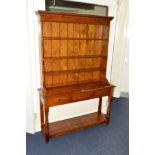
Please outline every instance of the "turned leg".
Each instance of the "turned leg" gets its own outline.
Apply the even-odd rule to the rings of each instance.
[[[45,107],[45,126],[44,130],[45,136],[45,142],[48,143],[49,139],[49,126],[48,119],[49,107]]]
[[[102,97],[99,97],[99,102],[98,109],[98,113],[101,113],[102,109]]]
[[[106,124],[109,125],[110,119],[110,114],[111,108],[112,94],[113,90],[112,88],[108,97],[108,101],[107,114],[106,113],[107,117],[106,115],[107,120]]]
[[[43,104],[41,100],[41,96],[40,98],[40,115],[41,125],[41,129],[42,133],[44,130],[44,115]]]

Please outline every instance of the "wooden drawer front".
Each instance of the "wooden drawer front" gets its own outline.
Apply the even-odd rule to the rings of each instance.
[[[48,106],[54,106],[58,105],[65,104],[76,101],[91,99],[100,97],[101,96],[108,96],[110,92],[111,88],[110,87],[108,88],[107,86],[107,88],[95,90],[94,89],[92,90],[85,90],[82,92],[77,93],[73,93],[72,96],[59,96],[51,97],[47,97],[47,102]]]
[[[76,93],[72,95],[72,100],[75,101],[84,100],[88,99],[93,98],[93,92],[92,91],[90,92],[86,92]]]
[[[48,97],[47,100],[48,106],[54,106],[63,104],[68,103],[72,101],[70,96],[58,96],[56,97]]]
[[[99,90],[95,91],[94,93],[94,97],[107,96],[111,93],[110,92],[111,88],[109,87]]]
[[[73,94],[72,96],[72,100],[75,101],[77,101],[89,99],[97,98],[101,96],[108,96],[110,92],[110,89],[112,88],[103,88],[105,89],[94,90],[90,91],[92,90],[83,92]]]

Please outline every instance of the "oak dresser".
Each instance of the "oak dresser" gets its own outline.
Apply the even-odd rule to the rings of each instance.
[[[110,111],[112,95],[114,86],[107,81],[106,76],[106,70],[108,51],[109,32],[110,28],[110,22],[114,17],[106,17],[90,15],[85,15],[69,13],[63,13],[43,11],[37,11],[40,21],[41,35],[40,33],[41,73],[41,88],[39,89],[40,99],[40,105],[41,127],[42,131],[45,136],[45,141],[48,142],[50,137],[53,137],[65,134],[74,131],[79,130],[102,123],[109,124],[110,116]],[[73,118],[55,122],[49,123],[48,117],[49,113],[49,108],[55,106],[71,103],[84,100],[92,99],[94,98],[99,98],[99,103],[97,112]],[[108,96],[108,105],[106,114],[102,114],[101,110],[102,106],[102,96]]]

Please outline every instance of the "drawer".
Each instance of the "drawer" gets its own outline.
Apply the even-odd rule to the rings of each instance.
[[[89,99],[97,98],[103,96],[107,96],[110,94],[110,90],[111,88],[106,87],[108,88],[94,90],[90,91],[92,90],[89,91],[89,90],[82,92],[72,94],[72,99],[73,101],[77,101]]]
[[[46,99],[48,106],[54,106],[58,105],[65,104],[78,101],[83,100],[91,99],[96,98],[103,96],[107,96],[109,95],[112,88],[108,87],[101,89],[82,90],[81,92],[77,92],[69,95],[68,94],[64,95],[50,96],[46,98]]]
[[[109,96],[111,89],[112,88],[108,87],[100,90],[98,90],[94,92],[94,96],[98,97],[103,96]]]
[[[94,98],[93,95],[94,97],[93,93],[94,94],[92,91],[90,92],[84,92],[76,93],[72,94],[72,100],[75,101],[84,100]]]
[[[48,106],[54,106],[63,104],[68,103],[72,101],[70,96],[56,96],[54,97],[48,97],[47,100]]]

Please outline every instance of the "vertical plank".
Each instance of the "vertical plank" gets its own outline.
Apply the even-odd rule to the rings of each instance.
[[[92,58],[93,63],[92,61],[93,65],[91,65],[95,68],[96,67],[100,67],[101,63],[101,58]]]
[[[78,63],[78,69],[84,69],[85,67],[85,58],[79,58]]]
[[[74,44],[73,40],[68,40],[68,56],[74,56],[74,45],[73,42]]]
[[[85,55],[89,55],[88,44],[88,40],[86,40],[86,48]],[[84,71],[84,81],[88,80],[87,79],[87,73],[88,72]],[[86,27],[86,36],[88,39],[88,25],[90,24],[87,24]],[[86,63],[87,59],[85,57],[85,68],[87,68],[87,61]]]
[[[106,77],[106,73],[105,70],[102,70],[100,73],[100,80],[104,82],[106,82],[106,79],[105,81]]]
[[[103,25],[99,25],[99,39],[102,39],[103,37]]]
[[[86,55],[87,45],[87,44],[86,40],[80,40],[79,43],[79,56],[83,56]],[[87,36],[87,24],[80,24],[80,38],[86,38]],[[83,59],[79,59],[79,69],[84,69],[85,67],[85,58],[81,58]],[[79,75],[79,80],[77,81],[82,82],[84,81],[84,77],[85,73],[84,72],[80,72]]]
[[[60,85],[64,85],[66,83],[67,79],[67,74],[63,74],[61,75],[60,76]]]
[[[97,55],[103,55],[103,43],[102,45],[103,41],[101,40],[96,40],[95,43],[95,47],[94,48],[96,56]]]
[[[55,22],[52,22],[52,37],[59,37],[59,23]]]
[[[67,80],[69,81],[67,81],[69,84],[73,84],[78,83],[79,76],[78,78],[79,75],[78,72],[76,73],[69,73],[68,75],[68,79]]]
[[[53,75],[53,85],[54,87],[58,85],[59,83],[59,76],[57,75]]]
[[[68,44],[69,42],[68,37],[69,27],[67,22],[67,37],[66,35],[67,39],[67,70],[69,70],[68,67],[68,59],[69,55],[68,52],[69,54],[68,49]],[[68,72],[66,75],[66,86],[68,83],[67,84],[68,79]]]
[[[103,28],[103,39],[108,39],[109,35],[109,26],[108,25],[104,25]]]
[[[102,58],[101,64],[101,68],[104,69],[106,69],[107,63],[107,59],[106,58]]]
[[[78,73],[73,73],[73,81],[74,83],[78,83],[79,77],[79,73],[77,72]]]
[[[91,24],[88,24],[88,38],[95,38],[95,25]]]
[[[53,86],[60,86],[65,84],[67,79],[67,74],[62,74],[60,75],[53,75]]]
[[[87,33],[86,35],[87,32],[86,29],[87,29],[87,25],[85,24],[80,24],[79,27],[79,37],[82,38],[86,38]]]
[[[100,71],[93,71],[93,80],[99,80],[100,78]]]
[[[80,40],[79,43],[79,52],[80,50],[79,55],[82,55],[80,56],[85,55],[86,55],[86,49],[87,51],[86,46],[86,40]]]
[[[60,38],[66,38],[67,36],[67,23],[60,23]]]
[[[59,62],[60,67],[59,70],[62,71],[67,70],[67,59],[60,59]]]
[[[67,70],[67,59],[53,59],[52,61],[52,65],[53,71],[62,71]]]
[[[43,53],[43,57],[47,58],[45,57],[51,57],[52,55],[52,45],[51,40],[44,40],[43,43],[44,43],[43,50],[44,50]]]
[[[59,56],[67,56],[67,40],[60,40],[60,51]]]
[[[74,47],[73,45],[74,51],[73,49],[74,53],[74,56],[78,56],[79,54],[79,40],[74,40]]]
[[[59,40],[52,40],[52,56],[59,56],[60,48],[60,44],[59,46],[60,42]]]
[[[79,82],[84,82],[85,78],[85,72],[79,72]]]
[[[79,38],[79,24],[78,23],[74,23],[73,26],[73,37],[75,38]]]
[[[98,39],[99,39],[99,25],[95,25],[95,38]]]
[[[68,38],[73,38],[73,23],[68,23]]]
[[[52,71],[52,63],[51,59],[46,59],[48,60],[44,60],[44,66],[45,72]]]
[[[68,73],[67,79],[67,83],[70,84],[72,84],[73,80],[73,74],[72,73]]]
[[[52,75],[48,73],[46,73],[45,76],[45,84],[46,88],[48,88],[52,86]]]
[[[100,48],[103,48],[102,53],[105,57],[106,56],[108,55],[108,40],[103,40],[102,43],[102,47]]]
[[[91,81],[93,77],[93,76],[92,72],[89,71],[88,73],[86,70],[85,75],[85,81]]]
[[[78,59],[68,59],[68,70],[73,70],[78,69]]]
[[[91,68],[93,65],[93,59],[91,58],[85,58],[85,68]]]
[[[51,22],[43,22],[43,30],[42,34],[43,32],[43,37],[51,37],[52,35],[52,26]]]
[[[87,55],[95,55],[95,49],[94,44],[94,40],[87,40],[87,46],[88,44],[87,49]]]
[[[52,70],[55,71],[60,71],[60,61],[56,59],[52,59]]]

